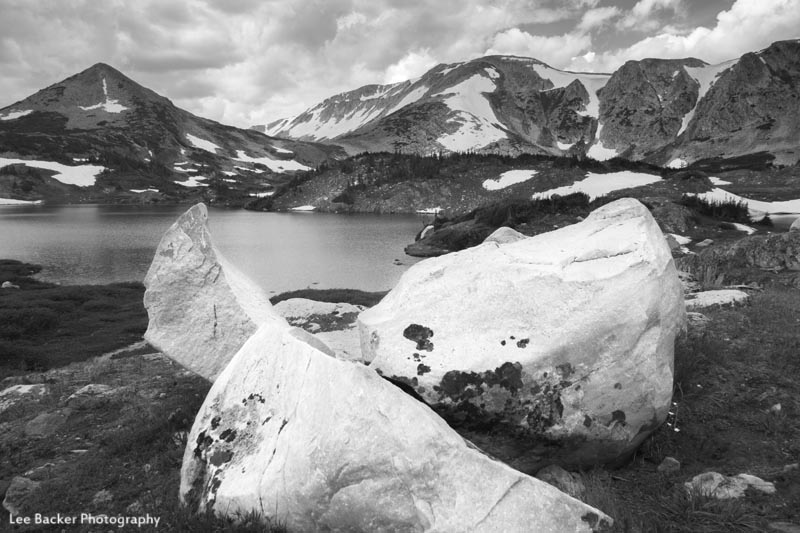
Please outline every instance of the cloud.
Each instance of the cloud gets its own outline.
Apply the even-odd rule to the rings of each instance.
[[[573,57],[587,50],[591,45],[591,37],[583,32],[568,33],[559,36],[545,37],[531,34],[517,28],[512,28],[495,35],[490,48],[486,51],[486,55],[503,54],[532,57],[556,67],[569,63]]]
[[[638,0],[627,15],[619,21],[619,27],[623,29],[630,29],[644,32],[659,28],[661,25],[660,18],[667,14],[675,15],[682,12],[682,0]]]
[[[384,83],[394,83],[418,77],[439,63],[430,55],[427,49],[420,52],[411,52],[405,56],[399,61],[387,68],[384,78]]]
[[[609,6],[607,7],[595,8],[587,10],[583,15],[577,27],[579,31],[587,32],[598,27],[601,27],[612,19],[618,17],[621,11],[617,6]]]
[[[797,38],[800,25],[800,0],[775,0],[768,3],[757,0],[736,0],[728,10],[723,10],[717,15],[714,27],[683,28],[675,26],[665,26],[657,34],[643,39],[625,48],[599,53],[590,58],[577,56],[568,65],[573,69],[611,72],[629,60],[637,60],[649,57],[670,58],[696,57],[713,64],[741,56],[745,53],[762,49],[779,40]]]

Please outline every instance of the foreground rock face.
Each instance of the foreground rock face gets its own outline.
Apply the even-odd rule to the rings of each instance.
[[[665,419],[671,400],[674,340],[686,320],[682,287],[663,236],[648,210],[636,200],[622,199],[598,209],[579,224],[509,244],[490,243],[419,263],[407,271],[393,291],[359,317],[362,353],[371,366],[386,377],[406,382],[452,425],[479,446],[518,469],[531,473],[548,463],[586,465],[612,461],[632,451]]]
[[[610,526],[610,520],[600,512],[540,482],[491,459],[469,445],[424,404],[408,396],[365,366],[328,357],[284,330],[267,324],[248,340],[213,385],[190,433],[182,467],[181,496],[192,508],[234,514],[238,511],[264,510],[292,531],[486,531],[535,531],[548,532],[598,530]]]
[[[146,289],[144,301],[149,317],[149,324],[144,338],[151,344],[185,367],[213,381],[243,344],[261,324],[269,322],[289,326],[273,309],[265,292],[226,261],[214,246],[207,225],[207,210],[204,204],[197,204],[181,216],[163,236],[144,281]]]

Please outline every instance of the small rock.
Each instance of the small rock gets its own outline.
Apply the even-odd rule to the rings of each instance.
[[[44,395],[47,391],[47,387],[43,384],[18,384],[6,388],[0,392],[0,414],[20,401],[40,397]]]
[[[661,462],[657,468],[657,472],[668,473],[675,472],[679,470],[681,465],[677,459],[668,456]]]
[[[110,400],[118,391],[108,385],[100,384],[88,384],[69,396],[67,400],[67,404],[72,407],[79,409],[92,409],[107,404]]]
[[[686,309],[690,310],[709,307],[727,305],[732,305],[746,301],[750,296],[741,290],[729,289],[723,289],[721,290],[713,290],[694,293],[690,295],[685,301]]]
[[[130,515],[141,515],[144,508],[141,502],[137,500],[132,503],[126,507],[126,512]]]
[[[710,239],[706,239],[696,244],[697,247],[707,247],[713,244],[715,242],[714,241]]]
[[[2,506],[13,516],[17,516],[27,514],[29,502],[34,493],[38,490],[40,483],[21,476],[15,476],[12,480],[6,492]]]
[[[52,436],[63,427],[71,413],[69,409],[59,410],[61,411],[41,413],[25,425],[24,432],[26,436],[34,438],[39,438]]]
[[[503,226],[496,230],[483,241],[485,243],[490,242],[494,242],[498,244],[502,244],[511,243],[528,238],[527,236],[511,228]]]
[[[800,525],[788,522],[771,522],[768,526],[772,531],[776,531],[782,533],[800,533]]]
[[[20,289],[19,285],[14,284],[9,281],[4,281],[0,287],[0,288],[5,289]]]
[[[718,499],[729,499],[742,497],[747,489],[751,488],[767,494],[772,494],[776,492],[774,484],[748,474],[740,474],[736,476],[725,476],[716,472],[706,472],[696,476],[689,482],[683,483],[690,496],[699,494]]]
[[[788,464],[783,467],[782,472],[782,473],[786,473],[790,472],[794,470],[800,469],[800,464],[796,463],[791,463],[793,464]]]
[[[795,219],[791,225],[789,229],[790,232],[800,232],[800,217],[796,219]]]
[[[558,465],[552,464],[538,471],[535,477],[580,500],[585,494],[586,489],[581,477],[579,474],[570,473]]]
[[[776,403],[770,407],[769,412],[773,414],[777,414],[781,412],[782,407],[780,403]]]
[[[104,489],[95,493],[92,499],[91,504],[92,506],[99,507],[105,505],[109,503],[113,500],[113,496],[111,492],[105,489]]]

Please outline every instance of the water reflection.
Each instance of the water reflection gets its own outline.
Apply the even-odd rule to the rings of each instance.
[[[314,213],[260,213],[238,210],[211,209],[210,226],[216,243],[229,259],[268,290],[277,292],[311,286],[322,288],[345,287],[367,290],[384,290],[392,287],[406,268],[417,260],[403,255],[403,247],[410,242],[422,226],[421,218],[413,215],[356,215],[348,216]],[[42,278],[65,283],[106,283],[114,281],[140,280],[144,277],[161,235],[187,207],[173,206],[6,206],[0,207],[0,258],[13,258],[45,265]],[[393,264],[396,258],[404,262],[403,267]]]

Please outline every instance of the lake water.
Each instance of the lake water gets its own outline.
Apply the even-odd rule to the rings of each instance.
[[[226,257],[270,293],[303,288],[351,288],[374,291],[391,289],[406,269],[419,260],[405,255],[403,249],[423,226],[423,217],[411,215],[341,215],[317,213],[267,213],[238,210],[209,209],[209,225],[215,244]],[[39,277],[46,280],[72,284],[95,284],[143,279],[162,234],[188,206],[113,206],[80,205],[72,206],[0,206],[0,258],[15,259],[44,265],[44,269]],[[403,264],[395,265],[396,258]]]

